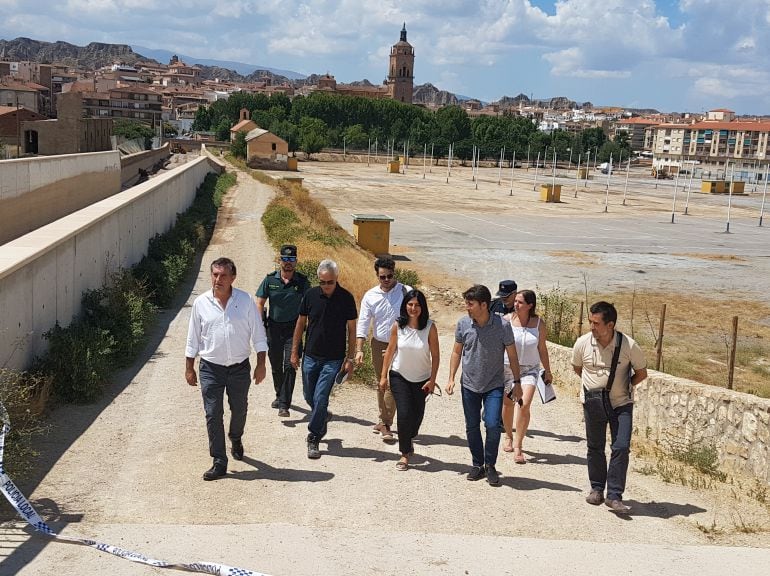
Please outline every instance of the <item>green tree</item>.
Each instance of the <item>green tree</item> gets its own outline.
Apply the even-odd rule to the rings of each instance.
[[[230,147],[230,152],[237,158],[241,158],[245,159],[247,154],[247,147],[245,138],[246,136],[243,131],[238,131],[235,135]]]
[[[178,132],[177,128],[169,122],[163,122],[163,134],[165,138],[170,138],[176,136]]]
[[[283,120],[281,121],[275,121],[271,124],[270,129],[271,132],[283,139],[287,142],[289,151],[294,152],[299,149],[298,129],[297,126],[288,120]]]
[[[215,129],[215,134],[216,140],[222,142],[227,142],[230,138],[230,129],[233,124],[229,121],[227,117],[221,117]]]
[[[124,118],[116,118],[113,122],[113,135],[120,136],[130,139],[146,138],[152,138],[155,134],[151,126],[141,121]]]
[[[314,153],[319,152],[323,147],[327,145],[327,133],[328,129],[326,124],[322,119],[311,117],[305,117],[301,119],[299,126],[299,148],[306,153],[308,158]]]
[[[207,106],[199,106],[196,112],[196,116],[192,125],[192,131],[209,131],[211,126],[211,120]]]
[[[361,124],[355,124],[350,126],[345,130],[344,134],[347,147],[351,149],[366,149],[368,146],[369,137]]]

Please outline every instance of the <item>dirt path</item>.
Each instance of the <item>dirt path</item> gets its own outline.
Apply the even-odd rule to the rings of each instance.
[[[272,268],[273,254],[264,237],[259,218],[272,190],[239,172],[237,187],[229,195],[188,303],[170,320],[157,348],[145,363],[134,367],[135,374],[122,392],[100,407],[66,407],[53,414],[55,431],[43,450],[63,452],[31,496],[62,533],[91,537],[157,558],[182,561],[207,560],[274,574],[490,574],[535,572],[539,574],[596,574],[596,564],[619,556],[614,543],[621,543],[628,573],[720,574],[729,561],[730,569],[745,574],[764,574],[770,558],[769,533],[718,533],[709,526],[734,526],[735,514],[715,491],[697,492],[638,473],[640,463],[633,460],[627,495],[636,512],[628,519],[617,518],[604,507],[586,506],[585,448],[577,403],[566,390],[555,404],[534,407],[531,431],[524,448],[532,460],[524,466],[514,464],[510,455],[501,453],[499,464],[503,485],[499,488],[465,481],[469,460],[459,396],[435,398],[428,404],[414,468],[404,473],[395,471],[397,447],[382,443],[370,430],[377,412],[374,389],[346,384],[336,390],[330,406],[334,416],[318,462],[306,459],[306,409],[298,388],[292,418],[280,420],[270,407],[273,386],[269,379],[251,391],[243,462],[231,461],[227,479],[203,483],[201,475],[210,465],[199,389],[188,388],[183,377],[183,353],[190,302],[208,287],[208,262],[220,255],[232,256],[238,266],[237,286],[253,292],[263,274]],[[121,576],[174,573],[131,563],[93,550],[27,536],[18,523],[3,525],[0,573],[26,576],[59,573]],[[456,311],[445,307],[437,314],[443,358],[439,382],[445,382]],[[56,443],[84,427],[68,447]],[[756,509],[747,507],[743,517],[756,523]]]

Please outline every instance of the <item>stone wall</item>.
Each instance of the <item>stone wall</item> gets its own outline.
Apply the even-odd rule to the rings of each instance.
[[[634,433],[644,439],[657,443],[662,449],[667,450],[672,446],[712,446],[716,449],[720,470],[730,473],[751,476],[770,484],[770,400],[718,387],[705,385],[648,369],[649,378],[635,388]],[[572,369],[570,348],[548,343],[552,371],[563,398],[577,402],[580,380]]]

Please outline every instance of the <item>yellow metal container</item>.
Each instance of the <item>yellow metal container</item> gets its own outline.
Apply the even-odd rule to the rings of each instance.
[[[733,186],[732,193],[735,194],[744,194],[745,192],[745,182],[742,181],[732,182],[732,188]]]
[[[588,169],[584,167],[578,169],[578,179],[583,179],[583,180],[587,179],[588,173]]]
[[[290,171],[298,171],[298,161],[296,157],[289,157],[287,160],[287,170]]]
[[[397,159],[393,161],[389,162],[389,173],[399,173],[400,171],[400,163]]]
[[[701,192],[706,193],[719,194],[723,194],[729,192],[729,183],[723,180],[719,180],[711,181],[703,180],[701,187]]]
[[[561,185],[541,184],[540,189],[540,197],[541,201],[546,202],[560,202]]]
[[[386,215],[376,214],[353,214],[353,231],[356,243],[364,249],[369,251],[376,255],[389,254],[389,236],[390,224],[394,219]]]

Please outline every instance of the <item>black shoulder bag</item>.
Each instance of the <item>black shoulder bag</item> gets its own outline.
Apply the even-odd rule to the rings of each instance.
[[[623,334],[616,330],[616,344],[612,358],[610,372],[606,388],[608,392],[611,390],[614,380],[619,360],[620,350],[621,350]]]

